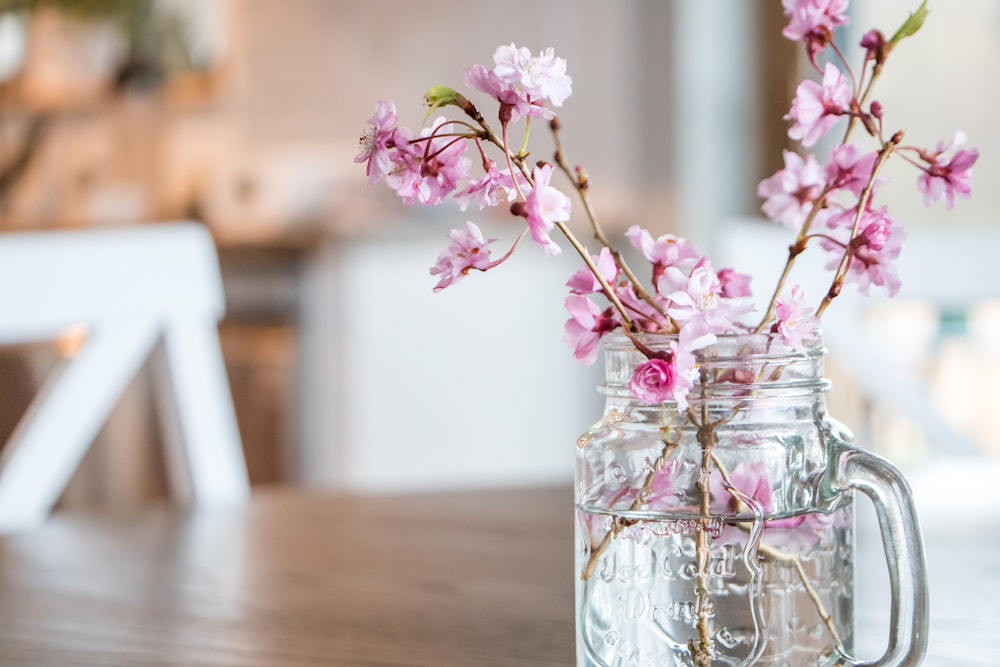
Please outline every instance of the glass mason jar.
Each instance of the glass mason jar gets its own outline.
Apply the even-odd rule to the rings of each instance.
[[[802,354],[765,334],[729,335],[697,353],[699,379],[689,393],[686,411],[671,402],[650,406],[632,396],[627,386],[637,365],[647,360],[622,333],[604,337],[606,379],[599,389],[607,397],[603,417],[578,440],[576,467],[576,617],[578,666],[837,665],[917,665],[926,649],[927,603],[922,543],[907,484],[897,469],[882,459],[853,447],[846,429],[827,415],[824,396],[829,384],[823,377],[824,350],[820,339],[808,342]],[[872,664],[853,660],[853,490],[860,490],[871,499],[878,515],[889,569],[893,616],[886,654]],[[642,343],[654,350],[669,350],[669,336],[643,336]]]

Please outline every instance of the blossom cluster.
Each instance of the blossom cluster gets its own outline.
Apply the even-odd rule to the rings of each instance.
[[[492,243],[472,220],[450,233],[450,242],[429,272],[436,277],[435,292],[452,286],[473,271],[484,272],[503,264],[526,235],[548,256],[561,253],[560,238],[570,243],[585,265],[567,280],[565,340],[581,363],[594,363],[602,337],[619,329],[649,358],[636,369],[629,388],[638,399],[654,405],[671,400],[682,410],[697,376],[696,352],[726,333],[768,332],[799,351],[815,333],[820,316],[845,283],[855,283],[863,294],[877,288],[893,296],[901,286],[894,265],[905,239],[902,225],[876,202],[880,168],[894,154],[918,169],[917,186],[928,204],[941,200],[951,209],[957,197],[968,197],[970,176],[979,152],[962,148],[963,134],[930,150],[903,143],[903,132],[885,132],[883,105],[870,94],[890,54],[900,41],[918,31],[927,11],[923,5],[888,40],[878,29],[866,32],[860,43],[863,54],[860,71],[854,72],[832,38],[836,29],[847,24],[847,0],[782,0],[788,23],[782,35],[802,43],[818,78],[800,82],[787,115],[789,137],[799,143],[803,152],[785,151],[783,168],[757,185],[764,216],[795,234],[785,269],[763,315],[754,315],[749,277],[729,267],[718,268],[690,242],[673,234],[656,235],[636,224],[627,230],[625,239],[649,266],[642,281],[606,238],[587,200],[589,181],[583,168],[569,169],[560,147],[552,160],[529,164],[526,149],[515,150],[509,140],[513,127],[524,124],[525,145],[533,118],[548,123],[559,144],[561,123],[555,112],[573,92],[565,61],[550,48],[537,54],[511,43],[497,48],[492,69],[477,64],[464,71],[463,84],[497,104],[498,132],[466,96],[447,86],[433,86],[425,97],[432,110],[456,106],[464,115],[457,120],[439,115],[417,133],[399,124],[395,104],[379,101],[355,161],[365,163],[370,185],[383,180],[406,204],[437,205],[452,197],[462,210],[505,205],[524,227],[511,248],[494,258]],[[832,286],[819,304],[808,304],[802,286],[785,283],[797,256],[813,245],[828,254]],[[574,201],[552,181],[561,171],[576,192],[601,247],[593,255],[569,227]],[[842,140],[821,159],[809,151],[838,126],[845,128]],[[642,344],[642,333],[675,334],[668,350],[654,350]]]

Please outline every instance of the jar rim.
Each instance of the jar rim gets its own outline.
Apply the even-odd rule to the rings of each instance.
[[[742,363],[749,359],[766,359],[773,362],[784,360],[791,362],[819,359],[826,356],[822,330],[816,329],[812,338],[802,340],[802,349],[797,349],[784,342],[777,335],[767,332],[728,333],[716,335],[717,341],[693,352],[699,361],[709,361],[713,364]],[[632,335],[652,350],[669,350],[671,343],[679,340],[678,334],[641,332]],[[636,349],[631,337],[618,330],[606,333],[601,342],[603,349],[607,352],[621,352]]]

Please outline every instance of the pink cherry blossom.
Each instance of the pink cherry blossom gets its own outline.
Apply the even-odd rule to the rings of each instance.
[[[549,119],[556,117],[553,111],[540,104],[533,101],[521,90],[512,83],[502,79],[495,73],[478,64],[465,70],[463,77],[464,82],[470,87],[490,95],[501,103],[499,114],[502,123],[516,122],[522,117],[539,116]]]
[[[354,159],[355,163],[366,162],[366,173],[369,177],[368,185],[372,185],[389,173],[393,166],[389,152],[396,129],[397,119],[396,107],[392,101],[380,101],[376,104],[373,116],[368,121],[370,126],[361,137],[361,151]]]
[[[494,55],[495,67],[493,71],[500,80],[512,84],[518,85],[531,100],[547,100],[555,106],[560,106],[571,93],[572,80],[566,73],[566,61],[555,56],[552,48],[545,49],[537,56],[532,56],[529,49],[511,44],[507,46],[499,46]]]
[[[658,357],[650,359],[636,367],[629,384],[629,390],[636,398],[650,405],[658,405],[671,400],[677,402],[677,409],[682,411],[687,409],[687,394],[692,386],[696,372],[693,357],[679,348],[676,341],[670,341],[670,360]]]
[[[779,297],[776,302],[775,313],[777,320],[771,330],[778,334],[783,342],[799,352],[805,352],[804,340],[814,338],[819,321],[811,307],[802,305],[803,291],[799,285],[794,285],[791,290],[790,297]]]
[[[894,263],[900,253],[905,234],[901,226],[886,215],[884,208],[866,215],[862,222],[863,227],[858,235],[850,243],[852,258],[848,276],[858,282],[860,291],[864,294],[868,294],[871,285],[884,287],[890,297],[896,294],[900,286]]]
[[[678,506],[684,493],[683,489],[678,489],[675,482],[680,464],[679,460],[674,459],[662,463],[654,471],[648,494],[642,497],[648,507],[659,509],[664,509]]]
[[[751,276],[746,274],[739,273],[730,268],[726,268],[719,271],[717,275],[721,288],[721,297],[728,298],[751,297],[752,293],[750,286]]]
[[[901,284],[895,269],[895,261],[899,256],[905,237],[905,233],[901,225],[887,215],[885,207],[875,210],[867,210],[863,213],[856,236],[847,243],[851,256],[846,278],[848,282],[857,283],[862,294],[869,294],[872,286],[883,287],[890,297],[896,294]],[[826,268],[835,268],[841,261],[845,245],[824,242],[822,246],[833,254]],[[853,211],[851,215],[843,214],[831,219],[830,227],[850,228],[853,224]]]
[[[766,515],[773,512],[773,489],[769,481],[767,467],[763,462],[748,463],[742,462],[735,465],[728,473],[729,481],[728,485],[719,470],[712,470],[709,479],[709,487],[712,500],[711,505],[712,512],[726,515],[745,514],[749,511],[755,509]]]
[[[766,522],[763,538],[764,543],[773,547],[786,549],[795,552],[801,552],[818,544],[834,522],[834,515],[817,512],[809,513]]]
[[[815,65],[817,56],[832,39],[834,29],[849,22],[846,14],[849,4],[848,0],[782,0],[784,12],[790,23],[781,32],[788,39],[805,42],[811,62]]]
[[[638,225],[632,225],[626,232],[626,236],[636,250],[640,251],[645,258],[653,264],[653,281],[656,282],[668,266],[676,266],[682,269],[689,269],[701,258],[701,254],[693,244],[685,239],[671,234],[665,234],[654,239],[648,230],[642,228]]]
[[[667,310],[668,315],[689,329],[693,336],[700,337],[703,333],[719,334],[737,331],[741,329],[735,320],[751,310],[752,306],[745,299],[723,298],[721,282],[707,259],[702,259],[692,271],[690,275],[686,275],[676,267],[667,267],[657,285],[657,290],[669,303]]]
[[[572,204],[568,196],[550,184],[553,168],[550,163],[534,167],[532,178],[534,185],[526,197],[524,209],[532,240],[549,255],[558,255],[562,250],[549,236],[556,223],[569,221]]]
[[[811,147],[831,129],[845,112],[849,110],[853,95],[851,87],[846,77],[831,63],[826,63],[822,84],[809,80],[801,82],[797,88],[790,112],[784,118],[795,122],[787,133],[789,137],[800,141],[804,147]]]
[[[602,287],[593,272],[588,268],[584,268],[573,274],[566,284],[573,294],[590,294],[602,291]],[[602,276],[609,285],[613,285],[618,275],[618,266],[609,248],[603,247],[599,255],[593,257],[594,262]]]
[[[443,116],[436,119],[430,128],[425,128],[415,140],[407,128],[398,128],[394,139],[397,151],[394,161],[395,167],[386,177],[386,182],[408,206],[417,203],[430,206],[441,203],[455,190],[459,182],[467,177],[471,162],[465,155],[466,147],[465,140],[452,137],[438,136],[440,126],[447,121]]]
[[[629,313],[633,323],[639,330],[648,332],[670,330],[670,325],[667,319],[652,305],[637,295],[633,285],[629,282],[624,282],[615,286],[615,292],[622,304]]]
[[[582,363],[586,365],[592,365],[596,360],[600,340],[603,335],[617,327],[618,323],[613,319],[610,307],[603,312],[599,306],[584,295],[572,294],[566,298],[564,305],[571,316],[565,324],[564,342],[573,349],[575,357]]]
[[[825,177],[831,188],[851,192],[855,197],[859,197],[870,180],[877,155],[875,151],[865,152],[863,148],[856,144],[842,144],[835,147],[831,152],[830,160],[825,169]]]
[[[826,183],[824,171],[811,153],[804,159],[796,153],[785,150],[784,155],[785,168],[759,183],[757,190],[757,195],[766,199],[761,208],[764,214],[771,220],[798,232],[822,193]]]
[[[509,169],[499,170],[491,163],[483,178],[470,180],[466,189],[454,195],[454,199],[459,203],[461,210],[465,210],[471,202],[475,202],[480,209],[497,206],[501,200],[512,201],[516,198],[517,194],[514,182]],[[525,179],[518,172],[519,183],[526,184]]]
[[[923,152],[921,156],[927,164],[918,180],[918,187],[924,195],[924,200],[927,205],[935,201],[944,200],[948,209],[953,208],[955,195],[967,198],[970,194],[971,169],[980,156],[977,150],[958,150],[951,155],[948,153],[954,148],[965,143],[966,138],[963,132],[957,132],[953,141],[949,144],[939,143],[934,153]]]
[[[846,14],[850,0],[782,0],[784,13],[789,22],[782,32],[785,37],[792,40],[801,40],[813,33],[828,32],[838,27],[850,23]]]
[[[473,222],[467,221],[464,229],[454,229],[449,235],[451,242],[447,248],[439,254],[436,264],[430,270],[430,274],[441,276],[433,289],[438,292],[459,281],[473,269],[485,271],[497,264],[490,262],[489,245],[497,239],[484,239],[482,232]]]
[[[878,29],[871,29],[864,34],[860,42],[860,46],[866,50],[865,61],[874,60],[877,62],[883,62],[885,55],[884,51],[886,43],[884,35]]]

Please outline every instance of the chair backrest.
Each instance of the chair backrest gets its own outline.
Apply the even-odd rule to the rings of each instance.
[[[216,249],[208,232],[197,223],[181,222],[118,228],[0,234],[0,345],[54,339],[70,328],[82,327],[86,334],[85,345],[47,379],[0,454],[0,532],[29,527],[45,520],[124,389],[152,352],[157,383],[169,479],[174,496],[189,503],[212,505],[240,502],[250,494],[246,468],[218,336],[218,322],[224,311],[224,297]]]

